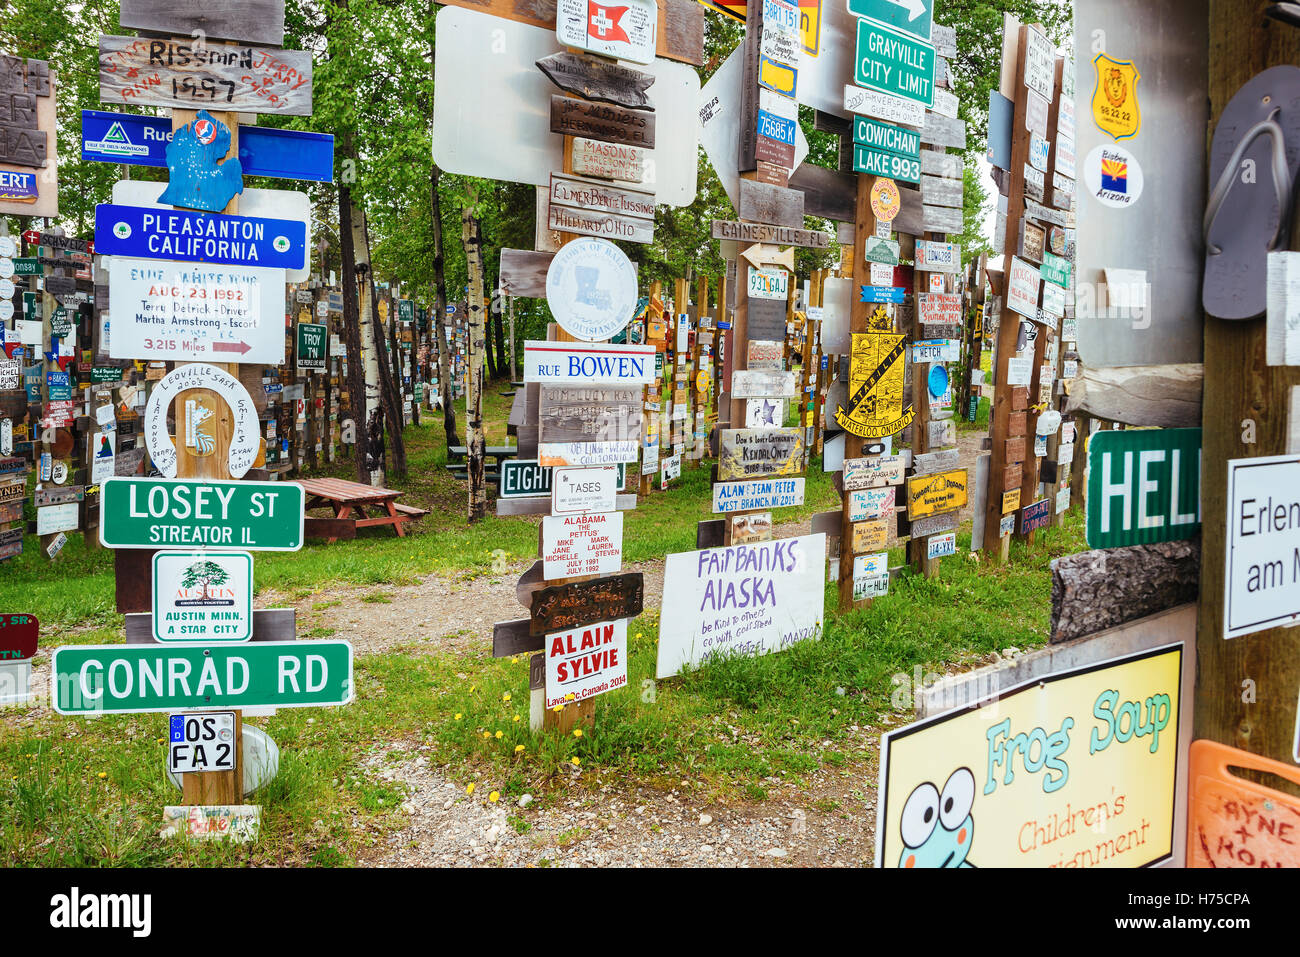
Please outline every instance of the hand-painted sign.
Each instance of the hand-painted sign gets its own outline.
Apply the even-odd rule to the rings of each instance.
[[[843,487],[847,491],[902,484],[906,467],[906,457],[902,455],[882,455],[870,457],[845,459],[843,463]]]
[[[529,340],[524,343],[524,381],[548,383],[637,383],[650,384],[656,381],[654,358],[656,354],[654,346],[598,343],[565,343]]]
[[[39,632],[39,621],[37,616],[24,613],[0,613],[0,662],[8,660],[23,660],[31,658],[37,651]]]
[[[595,57],[589,57],[565,51],[539,59],[535,64],[555,85],[564,91],[577,94],[588,100],[611,103],[631,108],[654,109],[645,93],[657,78],[653,75]]]
[[[847,512],[850,523],[892,517],[896,506],[896,489],[892,486],[886,486],[848,491],[848,505]]]
[[[615,511],[604,513],[544,517],[542,524],[542,548],[543,576],[545,580],[615,573],[622,568],[623,513]]]
[[[672,554],[667,556],[656,675],[660,678],[678,674],[685,665],[698,666],[714,658],[735,655],[760,655],[784,650],[803,641],[820,639],[822,633],[826,547],[825,533],[780,540]]]
[[[1053,503],[1051,499],[1044,499],[1021,508],[1020,519],[1020,534],[1026,534],[1040,528],[1046,527],[1051,521]]]
[[[253,557],[247,551],[175,551],[161,550],[153,555],[153,612],[151,621],[154,640],[160,642],[196,642],[211,643],[244,642],[252,638]]]
[[[582,341],[596,341],[610,338],[625,327],[633,315],[638,295],[636,267],[618,247],[603,239],[583,238],[568,242],[553,258],[547,272],[546,287],[547,302],[560,327]]]
[[[651,111],[641,111],[613,105],[592,103],[576,98],[553,94],[550,99],[550,132],[563,135],[588,137],[605,142],[651,148],[655,145],[656,114]]]
[[[882,438],[899,432],[912,421],[916,413],[910,406],[904,409],[905,336],[880,333],[852,334],[849,371],[847,408],[838,405],[834,413],[836,423],[846,431],[863,438]]]
[[[658,11],[655,0],[618,0],[617,4],[594,0],[559,0],[556,12],[556,36],[562,45],[590,51],[608,57],[645,64],[651,63],[655,60]]]
[[[552,475],[552,515],[570,515],[595,512],[612,512],[616,510],[620,476],[619,469],[613,466],[593,468],[554,468]]]
[[[541,385],[538,418],[540,443],[546,445],[561,443],[619,442],[640,439],[643,389],[628,385]]]
[[[284,708],[346,705],[354,697],[352,644],[344,640],[320,639],[300,642],[253,642],[236,645],[154,645],[66,646],[54,650],[51,666],[55,711],[68,715],[164,712],[193,709],[269,707]]]
[[[307,265],[307,226],[305,222],[197,212],[99,204],[96,208],[97,253],[106,255],[273,268],[300,269]]]
[[[170,179],[158,202],[163,204],[216,212],[224,209],[235,195],[243,192],[242,166],[237,157],[227,159],[232,139],[230,129],[205,110],[200,110],[194,119],[176,131],[165,150]]]
[[[797,395],[795,372],[778,371],[734,370],[732,374],[730,393],[733,399],[748,398],[787,398]]]
[[[968,475],[966,469],[958,469],[945,472],[911,477],[907,484],[907,505],[909,518],[921,518],[962,508],[967,504]]]
[[[876,304],[900,304],[906,301],[907,292],[906,288],[890,286],[886,287],[862,285],[860,289],[860,302]]]
[[[231,44],[192,42],[188,40],[100,35],[99,42],[99,81],[101,102],[119,105],[128,103],[186,109],[211,109],[235,112],[311,115],[312,61],[310,52]]]
[[[802,505],[804,501],[805,478],[793,478],[717,483],[713,485],[712,512],[725,513],[769,509]]]
[[[919,103],[867,89],[854,85],[845,85],[843,97],[843,107],[847,111],[913,127],[920,128],[924,122],[925,108]]]
[[[861,522],[857,522],[852,525],[851,540],[851,546],[854,556],[869,552],[878,552],[887,548],[891,523],[886,518]]]
[[[1290,625],[1300,621],[1300,578],[1297,574],[1297,531],[1300,527],[1300,455],[1283,455],[1228,460],[1227,533],[1224,585],[1223,638],[1232,638],[1272,628]]]
[[[1047,676],[1001,692],[980,707],[959,708],[883,735],[875,859],[879,867],[1142,867],[1166,860],[1174,853],[1179,755],[1179,717],[1182,700],[1182,647],[1181,643]]]
[[[598,622],[635,617],[641,614],[643,607],[643,575],[639,573],[628,573],[594,580],[546,587],[533,592],[531,599],[530,635],[538,636],[565,629],[578,628]]]
[[[1089,548],[1107,548],[1193,538],[1200,534],[1200,483],[1202,435],[1200,428],[1111,431],[1096,432],[1088,441],[1088,479],[1086,536]]]
[[[304,490],[297,483],[113,477],[101,484],[100,543],[109,548],[157,548],[184,546],[249,550],[294,551],[302,547],[304,522]]]
[[[752,223],[736,221],[713,220],[711,232],[712,238],[735,240],[750,243],[773,243],[813,248],[829,248],[831,236],[826,232],[792,228],[759,223]]]
[[[1018,258],[1012,256],[1006,303],[1006,308],[1031,319],[1036,318],[1039,300],[1040,276],[1037,268]]]
[[[114,256],[110,268],[110,295],[114,306],[109,352],[113,359],[233,361],[277,365],[284,362],[284,270],[259,267],[186,264]]]
[[[627,685],[627,619],[600,622],[545,635],[546,670],[545,701],[548,709],[582,701]]]
[[[724,481],[776,475],[780,476],[795,475],[803,470],[804,433],[802,428],[769,428],[765,429],[721,429],[719,435],[718,480]]]
[[[538,463],[544,467],[591,467],[636,462],[639,443],[637,439],[621,441],[538,443]]]
[[[928,108],[933,105],[935,65],[935,52],[933,46],[870,20],[860,19],[857,23],[855,70],[854,81],[859,85],[875,91],[921,103]]]
[[[636,219],[653,220],[655,213],[655,201],[653,193],[613,186],[609,184],[555,173],[550,178],[550,205],[588,210]]]
[[[585,137],[572,137],[572,168],[574,173],[633,183],[645,182],[649,164],[647,151],[641,147],[603,142]]]

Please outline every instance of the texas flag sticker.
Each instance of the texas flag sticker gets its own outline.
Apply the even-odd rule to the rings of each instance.
[[[561,44],[628,61],[648,64],[654,60],[656,48],[657,5],[655,0],[620,0],[616,3],[608,3],[601,0],[558,0],[556,35]]]

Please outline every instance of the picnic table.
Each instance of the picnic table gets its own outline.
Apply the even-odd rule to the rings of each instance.
[[[311,538],[324,538],[330,544],[342,538],[354,539],[358,528],[391,525],[400,537],[405,537],[405,525],[427,514],[425,510],[397,503],[397,499],[403,492],[335,478],[295,480],[305,491],[305,536]],[[312,517],[310,511],[318,508],[328,508],[334,513],[332,518]],[[367,516],[366,509],[375,513]]]

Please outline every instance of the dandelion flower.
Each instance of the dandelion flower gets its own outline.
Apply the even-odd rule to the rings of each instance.
[[[565,697],[565,701],[571,701],[575,699],[575,695],[572,693],[568,693]]]
[[[513,717],[513,721],[517,723],[521,720],[521,718],[518,714]]]
[[[494,790],[490,793],[489,798],[489,802],[496,803],[499,799],[500,795],[499,792]]]
[[[578,728],[573,730],[573,736],[576,738],[581,738],[583,735],[582,729]]]
[[[525,751],[525,745],[519,744],[521,745],[516,745],[514,750],[516,754]]]
[[[99,779],[103,779],[107,777],[106,772],[98,772],[97,776]]]
[[[505,702],[509,702],[512,698],[511,694],[507,692],[503,694],[502,700]]]
[[[457,712],[454,716],[454,720],[459,721],[463,719],[463,713]]]
[[[575,767],[580,765],[581,761],[580,758],[575,756],[571,760],[571,762]]]
[[[466,790],[466,795],[472,795],[475,788],[475,783],[472,782],[467,785]]]
[[[485,730],[482,734],[484,739],[488,739],[491,737],[491,733]]]
[[[503,735],[503,733],[500,729],[495,732],[495,738],[497,739],[501,739]]]

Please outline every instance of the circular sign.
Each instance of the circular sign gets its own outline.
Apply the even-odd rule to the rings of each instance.
[[[4,298],[0,300],[0,321],[7,321],[14,315],[15,309],[13,303],[9,299]]]
[[[710,377],[708,371],[701,371],[697,373],[695,382],[697,391],[701,393],[708,393],[710,385]]]
[[[195,138],[203,145],[209,145],[215,141],[217,134],[217,128],[214,122],[208,119],[196,119],[194,123],[193,130]]]
[[[1104,205],[1114,208],[1126,208],[1136,203],[1143,191],[1144,177],[1140,164],[1132,152],[1123,147],[1113,144],[1098,146],[1089,153],[1084,163],[1084,182],[1090,194]]]
[[[68,466],[66,462],[62,461],[56,461],[52,463],[51,480],[55,485],[62,485],[66,483],[68,476]]]
[[[17,251],[16,245],[10,237],[6,236],[0,236],[0,257],[7,258],[14,256]]]
[[[546,300],[560,327],[578,339],[591,342],[609,339],[626,327],[635,310],[638,296],[636,267],[618,247],[608,241],[594,238],[583,238],[569,242],[556,253],[548,269],[546,284]]]
[[[898,188],[894,180],[878,176],[872,183],[870,197],[871,207],[878,220],[893,222],[901,208],[901,196]]]
[[[16,288],[12,280],[8,278],[2,278],[0,281],[0,300],[7,300],[12,298]]]
[[[113,225],[112,230],[115,237],[123,240],[129,238],[132,232],[131,226],[127,222],[119,221]]]
[[[150,457],[161,475],[175,479],[177,470],[177,453],[166,427],[167,411],[181,392],[193,389],[208,389],[220,395],[232,413],[234,421],[228,456],[228,468],[232,477],[241,478],[256,460],[260,446],[259,422],[254,402],[239,380],[218,367],[204,363],[194,363],[178,367],[158,381],[149,398],[145,413],[144,434]],[[178,408],[176,419],[179,428],[198,429],[203,425]],[[194,434],[186,445],[199,448],[200,437]],[[216,425],[213,416],[210,425]]]
[[[12,259],[5,257],[0,257],[0,278],[8,279],[14,275],[15,271],[15,267]]]
[[[936,399],[942,397],[946,392],[949,386],[949,374],[945,364],[932,362],[928,376],[928,390],[931,397]]]

